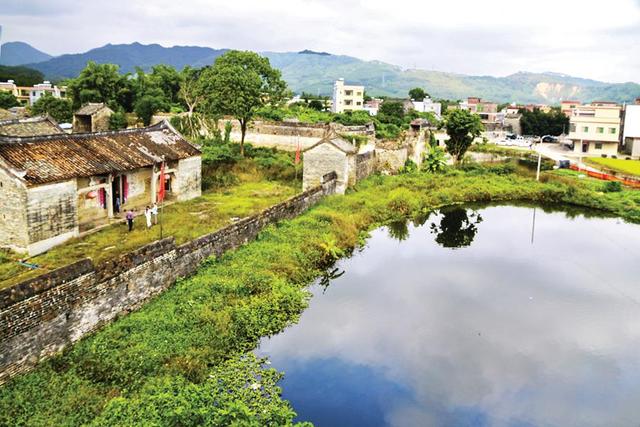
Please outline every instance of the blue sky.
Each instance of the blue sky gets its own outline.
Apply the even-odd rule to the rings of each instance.
[[[52,54],[80,52],[109,43],[159,43],[163,45],[195,45],[263,51],[292,51],[310,49],[354,56],[369,60],[379,60],[403,66],[479,75],[503,76],[519,71],[552,71],[613,82],[640,81],[640,0],[580,1],[576,0],[521,2],[513,0],[487,0],[482,2],[471,0],[430,1],[408,0],[383,1],[335,0],[238,0],[233,2],[214,0],[113,0],[107,1],[85,0],[3,0],[0,15],[4,41],[21,40]]]

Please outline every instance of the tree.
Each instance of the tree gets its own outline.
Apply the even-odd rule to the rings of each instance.
[[[456,109],[448,112],[445,117],[443,123],[443,127],[445,128],[449,138],[445,143],[449,154],[453,156],[456,162],[461,160],[475,138],[479,136],[484,129],[479,116],[466,110]]]
[[[20,105],[17,99],[13,94],[13,93],[6,91],[0,91],[0,108],[8,109],[9,108]]]
[[[184,103],[187,109],[188,115],[191,116],[195,110],[206,98],[201,79],[200,78],[202,71],[201,69],[197,69],[187,66],[181,71],[180,84],[180,88],[178,92],[178,96]]]
[[[380,122],[385,123],[391,123],[397,126],[401,126],[405,115],[403,103],[396,101],[387,101],[383,102],[379,109],[378,113],[376,117]]]
[[[439,225],[433,223],[430,225],[431,233],[436,235],[435,241],[442,246],[446,248],[458,248],[470,246],[474,239],[478,230],[476,225],[483,221],[481,215],[475,211],[471,210],[468,212],[464,209],[459,207],[455,207],[441,211],[442,215]]]
[[[418,101],[422,101],[423,100],[427,97],[429,97],[428,93],[421,88],[417,87],[412,89],[408,92],[410,99]]]
[[[150,125],[153,116],[156,112],[168,109],[168,105],[161,91],[150,91],[149,93],[144,95],[135,102],[134,111],[138,117],[142,120],[144,125],[146,126]]]
[[[267,105],[276,105],[282,102],[286,89],[286,83],[282,80],[280,71],[271,67],[269,60],[253,52],[245,51],[229,51],[217,58],[212,66],[202,72],[203,86],[207,95],[206,101],[208,109],[215,113],[234,116],[240,123],[241,134],[240,149],[241,155],[244,156],[244,142],[248,124],[254,116],[256,110]]]
[[[73,115],[71,102],[66,99],[57,98],[48,93],[41,97],[30,107],[32,114],[37,115],[48,115],[58,122],[65,123],[71,122]]]
[[[172,66],[162,64],[153,66],[151,72],[148,76],[150,83],[161,90],[169,103],[174,104],[179,103],[179,93],[181,85],[182,74],[175,70]]]
[[[75,110],[88,102],[102,102],[107,104],[113,109],[117,109],[118,106],[127,107],[118,103],[123,94],[132,90],[127,83],[128,76],[123,76],[119,74],[119,66],[114,64],[98,64],[92,61],[89,61],[78,77],[69,82],[68,89]]]
[[[546,113],[535,107],[533,111],[521,110],[521,117],[520,121],[523,133],[526,135],[535,135],[539,136],[546,135],[559,135],[565,132],[569,126],[569,118],[556,107],[547,113]]]
[[[314,99],[309,102],[308,107],[314,110],[319,111],[323,111],[324,107],[322,100]]]
[[[123,111],[115,111],[109,118],[109,130],[116,130],[123,129],[127,128],[128,124],[126,116]]]

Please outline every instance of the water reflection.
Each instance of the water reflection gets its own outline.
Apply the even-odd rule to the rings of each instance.
[[[460,207],[453,207],[442,210],[439,224],[431,223],[430,227],[431,233],[436,234],[435,242],[446,248],[460,248],[470,246],[474,238],[478,231],[476,225],[483,221],[480,214],[474,210],[470,210]]]
[[[439,232],[430,234],[431,226],[407,225],[408,235],[404,241],[393,240],[385,228],[373,232],[365,250],[337,264],[339,278],[328,278],[323,288],[313,287],[314,297],[298,323],[279,335],[263,341],[258,352],[271,358],[274,368],[284,371],[283,396],[291,401],[301,420],[311,420],[319,426],[486,426],[614,426],[638,425],[640,393],[640,303],[640,264],[640,227],[611,219],[588,219],[579,215],[572,220],[560,212],[537,212],[535,245],[530,244],[532,209],[524,207],[491,207],[449,216],[431,217]],[[442,242],[461,242],[467,249],[459,251],[444,250]],[[443,232],[456,237],[437,240]],[[476,225],[482,220],[481,233]]]

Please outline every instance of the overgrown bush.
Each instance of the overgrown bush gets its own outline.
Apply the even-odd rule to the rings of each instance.
[[[603,188],[603,192],[607,193],[620,192],[622,191],[622,184],[618,181],[609,181],[604,184]]]

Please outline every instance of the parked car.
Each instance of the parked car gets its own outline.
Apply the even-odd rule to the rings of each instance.
[[[570,161],[568,160],[559,160],[558,163],[558,168],[563,169],[568,169],[570,166]]]
[[[545,143],[554,143],[558,142],[558,138],[554,136],[548,135],[546,135],[542,137],[541,141]]]
[[[517,135],[513,134],[507,134],[506,137],[506,139],[515,140],[517,137]]]

